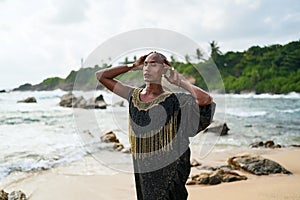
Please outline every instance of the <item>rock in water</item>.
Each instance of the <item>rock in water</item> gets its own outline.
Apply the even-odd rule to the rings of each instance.
[[[124,145],[120,143],[113,143],[113,149],[117,150],[118,151],[122,151],[124,149]]]
[[[69,93],[62,96],[60,101],[59,105],[65,107],[72,107],[72,102],[74,102],[78,99],[70,92]]]
[[[19,103],[37,103],[37,101],[35,97],[29,97],[24,100],[21,100],[17,102]]]
[[[206,131],[216,133],[222,136],[227,135],[229,130],[230,130],[225,122],[213,121],[208,127]]]
[[[120,143],[120,142],[115,133],[111,131],[104,133],[101,137],[100,135],[100,139],[102,142],[109,143],[113,144],[112,148],[117,151],[121,151],[125,153],[127,153],[126,151],[128,150],[124,150],[124,145]]]
[[[69,93],[62,96],[60,101],[59,105],[65,107],[70,107],[88,109],[104,109],[108,106],[107,105],[103,98],[103,95],[98,96],[96,99],[92,98],[92,99],[87,100],[82,96],[77,97],[73,94],[70,91]]]
[[[102,142],[109,143],[120,143],[118,139],[115,134],[116,133],[114,133],[111,131],[104,133],[100,138]]]
[[[262,157],[257,155],[244,154],[244,155],[235,156],[228,159],[228,164],[234,168],[237,169],[241,169],[256,175],[266,175],[279,173],[288,174],[293,174],[287,170],[279,164],[276,162]]]
[[[95,108],[102,109],[106,109],[107,105],[105,101],[104,100],[103,95],[100,94],[99,96],[95,98]]]

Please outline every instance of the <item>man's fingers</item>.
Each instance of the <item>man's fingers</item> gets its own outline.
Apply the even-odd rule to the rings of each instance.
[[[174,81],[177,81],[178,77],[178,75],[177,71],[174,70]]]
[[[170,71],[170,77],[173,77],[174,75],[174,70],[171,69],[171,68],[167,69]]]
[[[171,82],[169,77],[165,74],[164,77],[168,80],[166,81]]]

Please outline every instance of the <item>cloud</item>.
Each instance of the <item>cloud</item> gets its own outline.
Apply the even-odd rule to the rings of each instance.
[[[56,10],[55,16],[53,16],[52,22],[55,23],[64,25],[83,22],[86,18],[86,12],[88,11],[89,7],[89,3],[85,0],[62,0],[64,1],[58,0],[53,0],[52,2],[55,12]]]
[[[286,43],[292,40],[298,40],[300,31],[300,2],[296,0],[288,0],[284,1],[278,0],[271,1],[253,0],[229,0],[225,1],[215,0],[208,1],[196,0],[183,1],[179,0],[165,1],[127,0],[129,1],[117,0],[108,1],[102,0],[48,0],[8,1],[0,0],[0,67],[14,76],[0,75],[1,80],[5,80],[1,87],[15,87],[26,81],[36,83],[50,76],[57,76],[64,77],[73,69],[80,66],[80,58],[85,58],[99,45],[113,36],[133,29],[146,28],[159,28],[172,30],[185,35],[207,48],[208,43],[213,40],[217,41],[222,51],[237,50],[245,50],[253,45],[266,45],[275,43]],[[23,73],[13,73],[19,70]]]
[[[221,1],[213,0],[208,2],[200,1],[171,1],[128,1],[125,6],[128,11],[123,17],[121,25],[122,29],[128,29],[146,27],[154,27],[170,29],[187,35],[201,42],[204,41],[208,42],[212,40],[218,40],[222,42],[235,39],[239,40],[242,38],[246,39],[267,37],[271,34],[282,36],[288,25],[293,19],[288,19],[283,24],[278,24],[278,18],[284,18],[284,14],[292,13],[290,9],[285,10],[281,12],[277,9],[282,8],[282,4],[275,1],[270,2],[266,1],[235,0]],[[268,18],[276,18],[277,25],[272,21],[266,23]],[[231,49],[228,45],[227,49]]]

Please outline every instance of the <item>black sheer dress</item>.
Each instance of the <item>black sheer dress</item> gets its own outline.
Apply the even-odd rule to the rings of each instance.
[[[209,125],[212,119],[214,113],[215,103],[205,106],[200,106],[196,104],[195,100],[190,94],[166,92],[149,102],[142,102],[139,97],[142,88],[136,88],[129,97],[129,137],[133,159],[135,177],[136,191],[138,200],[168,200],[182,200],[187,199],[188,194],[185,185],[190,172],[190,159],[189,138],[194,136]]]

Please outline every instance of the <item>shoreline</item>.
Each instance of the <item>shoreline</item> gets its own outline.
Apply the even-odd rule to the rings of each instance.
[[[92,158],[88,158],[68,166],[62,166],[43,171],[29,173],[19,179],[9,181],[5,184],[1,183],[1,188],[8,192],[15,190],[22,190],[30,200],[70,199],[74,200],[91,199],[123,199],[127,200],[136,199],[135,192],[134,178],[133,174],[117,172],[110,169],[106,169],[97,162]],[[300,193],[298,189],[300,183],[300,148],[288,147],[290,148],[270,149],[261,149],[241,148],[220,152],[216,152],[212,151],[208,156],[203,159],[199,160],[201,164],[211,166],[224,165],[229,157],[245,152],[261,155],[266,158],[274,160],[293,173],[293,175],[278,174],[265,176],[257,176],[244,172],[238,171],[239,174],[248,176],[248,180],[240,181],[209,186],[203,185],[191,185],[187,186],[189,194],[189,200],[204,199],[256,199],[260,200],[275,199],[300,199]],[[197,168],[192,168],[190,176],[198,172]]]

